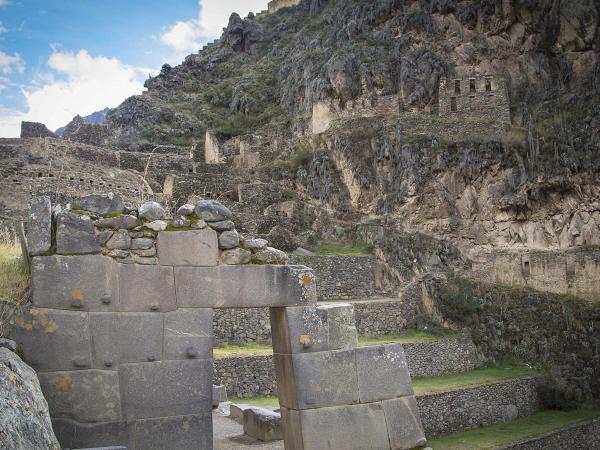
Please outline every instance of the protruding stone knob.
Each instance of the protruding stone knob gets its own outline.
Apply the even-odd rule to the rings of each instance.
[[[156,355],[152,354],[151,354],[147,356],[147,360],[150,362],[152,362],[156,361]]]
[[[104,362],[104,366],[107,367],[112,367],[113,365],[113,361],[111,360],[107,360]]]
[[[71,300],[71,304],[70,302],[71,307],[75,309],[79,309],[83,308],[83,305],[81,301],[79,300]]]
[[[112,300],[112,296],[109,294],[104,294],[101,298],[101,302],[106,305],[110,304]]]
[[[150,310],[153,311],[159,311],[159,306],[155,304],[154,304],[150,306]]]
[[[89,366],[88,363],[84,359],[80,358],[74,358],[72,361],[74,367],[79,368],[86,368]]]
[[[186,350],[186,354],[188,358],[195,358],[198,356],[198,352],[196,348],[194,347],[188,347]]]

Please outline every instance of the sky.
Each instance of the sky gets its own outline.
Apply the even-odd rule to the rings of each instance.
[[[143,84],[149,75],[156,75],[164,63],[178,65],[188,54],[198,52],[203,45],[219,37],[232,12],[237,12],[244,18],[249,11],[258,12],[267,8],[267,0],[0,0],[0,137],[19,137],[21,120],[43,122],[52,130],[65,125],[77,114],[84,116],[107,107],[116,107],[129,96],[139,94],[144,90]]]

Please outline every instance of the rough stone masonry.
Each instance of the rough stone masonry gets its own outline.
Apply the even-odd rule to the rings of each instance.
[[[36,369],[48,403],[55,431],[62,447],[75,448],[122,445],[130,449],[212,449],[212,384],[213,308],[245,308],[270,307],[276,369],[287,450],[321,450],[330,444],[337,449],[365,448],[380,449],[406,449],[426,443],[401,345],[357,349],[353,308],[345,304],[317,306],[316,281],[312,270],[304,266],[286,266],[286,254],[270,247],[265,240],[241,240],[231,221],[232,213],[218,202],[206,200],[179,208],[177,215],[167,222],[163,206],[149,201],[136,210],[126,207],[119,197],[95,195],[75,200],[69,210],[50,205],[49,199],[31,201],[27,241],[32,259],[32,306],[14,320],[13,335],[25,360]]]

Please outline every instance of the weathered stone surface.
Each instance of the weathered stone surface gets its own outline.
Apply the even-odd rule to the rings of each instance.
[[[0,348],[4,348],[14,352],[16,352],[16,342],[13,340],[4,338],[0,338]]]
[[[144,250],[132,250],[133,254],[138,256],[147,258],[150,257],[155,257],[157,253],[156,248],[152,247],[151,248]],[[158,261],[156,261],[157,265]]]
[[[244,241],[243,246],[244,248],[252,251],[256,251],[261,250],[267,247],[268,245],[268,241],[264,239],[252,239]]]
[[[114,371],[84,370],[85,371],[52,372],[39,374],[40,383],[49,406],[51,417],[56,418],[71,419],[81,422],[104,422],[117,421],[121,419],[121,407],[118,372]]]
[[[106,195],[90,195],[74,199],[73,202],[73,209],[86,211],[92,213],[104,216],[112,214],[116,214],[124,212],[125,210],[122,200],[120,196],[110,193]]]
[[[119,367],[119,376],[121,385],[123,414],[126,420],[144,418],[165,417],[192,414],[203,411],[210,412],[212,400],[212,376],[213,368],[211,360],[188,360],[184,361],[169,361],[150,363],[124,364]]]
[[[163,450],[167,449],[188,450],[213,450],[212,416],[209,412],[204,414],[200,414],[176,417],[168,417],[152,419],[140,420],[136,423],[135,432],[135,437],[136,449],[150,450]]]
[[[0,448],[7,449],[44,449],[59,450],[60,447],[52,429],[47,403],[43,396],[35,371],[29,367],[12,351],[0,346]]]
[[[169,267],[151,266],[144,266],[137,264],[119,264],[119,286],[121,305],[121,311],[138,312],[148,311],[157,312],[173,311],[176,307],[175,290],[173,275],[173,268]]]
[[[52,244],[52,211],[50,198],[46,196],[39,196],[30,198],[27,220],[27,248],[31,256],[41,255],[50,251]]]
[[[284,434],[286,450],[321,450],[325,449],[346,450],[369,449],[390,449],[383,406],[379,403],[340,406],[297,411],[281,407],[281,415],[284,420]]]
[[[234,222],[229,220],[228,221],[208,222],[208,226],[213,229],[219,232],[234,230],[235,226]]]
[[[212,405],[213,409],[217,408],[220,403],[227,402],[228,398],[227,397],[227,393],[226,386],[222,385],[213,385],[212,390]]]
[[[354,324],[354,314],[352,305],[340,303],[330,305],[326,304],[315,306],[279,308],[270,308],[274,352],[283,354],[317,352],[331,350],[351,349],[357,347],[357,333]]]
[[[154,243],[153,239],[147,238],[135,238],[137,239],[132,239],[130,248],[133,250],[145,250],[149,249],[153,247]]]
[[[230,418],[240,422],[243,421],[243,414],[245,410],[251,408],[250,405],[246,404],[241,404],[231,403],[230,406]]]
[[[219,235],[218,240],[220,249],[232,249],[239,246],[240,242],[240,238],[238,232],[234,230],[230,231],[225,231]]]
[[[206,230],[171,232],[161,232],[158,236],[157,246],[160,264],[164,266],[215,266],[218,262],[218,248],[217,235],[213,230]]]
[[[198,220],[197,222],[192,223],[191,228],[194,229],[204,229],[208,226],[207,225],[206,221],[202,220]]]
[[[94,368],[116,370],[119,364],[124,363],[144,362],[160,360],[162,358],[163,346],[162,338],[163,332],[163,318],[160,314],[150,313],[91,313],[89,318],[90,324],[90,332],[92,340],[92,359]]]
[[[261,264],[286,264],[289,258],[286,253],[280,250],[269,247],[267,247],[255,253],[252,258],[253,262]]]
[[[221,308],[275,306],[293,306],[314,304],[316,300],[315,276],[311,269],[301,266],[240,265],[242,266],[220,266],[213,268],[175,267],[175,273],[178,307]]]
[[[155,220],[157,221],[148,222],[144,223],[144,227],[145,227],[151,230],[158,232],[166,230],[168,226],[168,222],[161,220]]]
[[[99,253],[101,249],[96,239],[95,230],[91,219],[87,216],[82,216],[67,212],[58,213],[57,221],[56,240],[56,253],[61,254],[88,254]]]
[[[358,381],[361,403],[366,403],[413,395],[412,383],[403,349],[401,344],[392,344],[379,346],[356,348],[356,362],[358,374]]]
[[[221,255],[221,260],[223,264],[230,265],[241,265],[250,263],[252,254],[248,251],[241,248],[237,248],[235,249],[223,251]]]
[[[130,254],[128,251],[122,250],[112,250],[108,255],[111,257],[115,258],[122,259],[128,258]]]
[[[231,211],[226,207],[219,202],[214,200],[201,200],[196,203],[195,210],[197,216],[207,222],[215,222],[224,221],[230,219],[233,215]]]
[[[267,442],[283,439],[281,416],[280,414],[270,410],[262,408],[248,408],[243,413],[243,425],[245,434],[260,441]]]
[[[31,307],[16,317],[12,333],[25,361],[37,371],[66,370],[91,368],[90,341],[87,313],[43,309]]]
[[[358,384],[354,350],[342,350],[290,355],[274,354],[274,361],[277,379],[287,381],[283,383],[278,383],[278,398],[281,406],[292,409],[307,409],[338,405],[348,405],[358,403],[359,399]]]
[[[172,225],[176,226],[177,227],[188,227],[192,224],[191,223],[186,217],[180,215],[176,215],[172,220]]]
[[[422,426],[418,408],[414,396],[382,401],[388,430],[389,439],[392,450],[406,450],[425,445],[426,441]]]
[[[99,228],[129,229],[132,229],[138,226],[139,224],[138,218],[132,215],[121,215],[123,216],[112,217],[100,219],[94,222],[95,226]]]
[[[110,239],[106,243],[106,247],[109,249],[113,249],[122,250],[129,249],[131,245],[131,238],[126,230],[119,230],[112,235]]]
[[[106,230],[105,231],[101,231],[96,234],[96,239],[99,244],[104,245],[112,236],[114,231]]]
[[[69,309],[75,309],[98,311],[108,311],[119,310],[119,284],[117,280],[117,265],[111,258],[98,255],[88,255],[86,256],[44,256],[34,257],[32,261],[32,296],[33,304],[42,308]]]
[[[95,448],[99,445],[118,446],[123,446],[129,449],[134,449],[133,433],[136,423],[121,421],[98,423],[83,423],[68,419],[55,419],[51,421],[56,435],[62,447],[74,449]]]
[[[139,217],[146,220],[151,222],[163,219],[165,215],[165,211],[163,207],[159,203],[155,202],[146,202],[139,208],[138,213]]]
[[[184,204],[177,210],[177,214],[183,216],[188,216],[193,214],[195,209],[195,206],[190,204]]]
[[[133,262],[140,265],[158,265],[158,259],[153,257],[147,257],[135,255],[133,257]]]
[[[213,335],[212,329],[213,325],[213,310],[209,308],[202,308],[200,309],[178,309],[177,311],[166,313],[164,321],[164,349],[165,359],[169,360],[182,359],[212,359]]]

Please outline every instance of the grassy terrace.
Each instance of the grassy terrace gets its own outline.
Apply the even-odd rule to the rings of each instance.
[[[540,435],[581,422],[600,417],[600,409],[580,409],[572,411],[543,411],[530,416],[519,418],[507,423],[502,423],[478,429],[471,430],[439,437],[435,439],[428,440],[428,445],[435,450],[478,450],[493,449]]]
[[[401,335],[392,335],[380,337],[359,337],[359,346],[366,346],[387,344],[394,343],[409,343],[430,342],[459,337],[459,334],[454,334],[438,335],[415,329],[416,330],[408,330]],[[264,344],[249,343],[249,344],[240,345],[224,344],[214,348],[213,351],[214,358],[221,358],[239,356],[245,356],[266,355],[272,353],[272,346]]]
[[[25,272],[22,262],[19,258],[21,255],[21,248],[16,238],[13,233],[6,230],[0,230],[0,337],[3,332],[3,327],[8,318],[9,310],[8,306],[15,305],[22,301],[23,297],[28,285],[28,277]]]
[[[315,254],[322,256],[363,256],[372,255],[373,251],[372,247],[366,244],[365,244],[334,242],[328,242],[318,245],[315,249]]]

